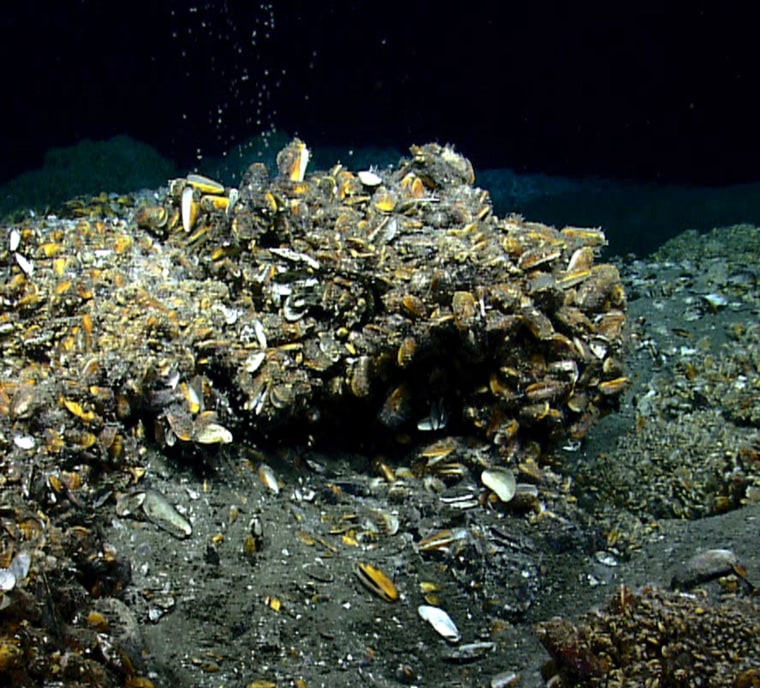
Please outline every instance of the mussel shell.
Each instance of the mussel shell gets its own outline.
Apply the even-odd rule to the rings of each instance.
[[[152,490],[144,492],[144,498],[142,502],[142,511],[149,520],[162,529],[174,536],[181,539],[188,537],[192,534],[192,526],[188,520],[178,512],[175,508],[164,496],[157,492]]]
[[[439,607],[428,605],[420,605],[418,608],[418,613],[421,618],[429,623],[438,634],[449,642],[456,643],[461,639],[461,635],[449,614]]]

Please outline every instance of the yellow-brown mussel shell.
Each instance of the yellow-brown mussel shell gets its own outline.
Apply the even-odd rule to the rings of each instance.
[[[387,602],[395,602],[399,596],[398,590],[393,582],[383,571],[369,563],[363,562],[357,562],[355,569],[355,574],[364,587],[374,594]]]

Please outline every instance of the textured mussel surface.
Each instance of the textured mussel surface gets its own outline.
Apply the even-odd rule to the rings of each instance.
[[[476,187],[471,163],[452,149],[434,144],[415,146],[396,166],[355,174],[339,164],[324,172],[306,173],[308,150],[297,139],[279,154],[276,171],[254,163],[236,190],[196,175],[174,180],[158,192],[71,201],[59,214],[29,218],[4,228],[0,241],[0,446],[4,495],[0,513],[5,529],[0,566],[5,572],[37,550],[56,556],[32,558],[32,567],[3,591],[3,603],[20,609],[27,597],[39,627],[51,593],[70,601],[71,616],[56,625],[65,634],[76,610],[87,609],[89,596],[122,589],[129,581],[128,567],[96,536],[88,510],[116,496],[125,505],[143,476],[146,448],[212,459],[224,445],[336,445],[367,450],[391,444],[409,452],[415,476],[450,484],[468,471],[513,465],[528,481],[541,476],[540,459],[560,442],[580,440],[599,417],[614,409],[628,382],[620,359],[627,304],[617,268],[596,261],[606,242],[602,230],[571,227],[556,229],[515,216],[495,217],[487,192]],[[102,632],[123,610],[93,608],[81,636],[70,643],[100,647],[104,666],[82,656],[78,661],[104,685],[139,671],[140,648]],[[27,680],[29,650],[45,643],[30,636],[9,643],[9,669],[19,681]],[[537,488],[519,483],[512,492],[517,508],[529,508]],[[76,559],[87,574],[75,581],[64,577],[64,563]],[[190,528],[169,504],[162,509],[183,536]],[[466,548],[468,540],[440,545],[444,549]],[[56,673],[40,664],[36,676]],[[464,497],[477,506],[476,493]]]
[[[36,226],[13,228],[0,255],[5,273],[0,331],[5,370],[2,387],[3,436],[9,452],[96,452],[106,456],[132,450],[135,424],[143,422],[147,436],[164,444],[224,444],[234,439],[312,437],[351,440],[449,430],[476,434],[494,443],[505,458],[531,438],[549,445],[568,436],[580,439],[599,416],[613,407],[627,382],[619,359],[626,301],[616,268],[593,261],[606,240],[600,230],[567,227],[559,230],[516,217],[495,218],[486,192],[476,188],[470,163],[447,147],[413,147],[411,157],[377,175],[383,183],[369,187],[341,166],[302,178],[285,167],[271,180],[265,167],[253,164],[239,190],[200,184],[197,177],[172,181],[157,203],[126,209],[126,221],[106,218],[51,219]]]

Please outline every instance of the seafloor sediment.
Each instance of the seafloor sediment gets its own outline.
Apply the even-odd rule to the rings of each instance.
[[[254,165],[236,190],[191,175],[153,193],[72,200],[57,214],[7,225],[3,247],[0,407],[2,522],[0,675],[20,685],[345,685],[370,684],[539,685],[543,658],[531,625],[557,614],[580,614],[595,596],[631,595],[629,628],[648,624],[649,593],[613,592],[627,565],[675,518],[710,517],[759,501],[757,266],[729,248],[738,235],[751,250],[758,231],[746,226],[680,237],[648,261],[599,261],[605,235],[597,229],[552,228],[517,217],[494,218],[486,192],[476,188],[470,163],[447,147],[418,146],[394,168],[353,173],[341,168],[306,175],[307,149],[296,141],[281,154],[276,173]],[[666,676],[666,657],[612,652],[610,644],[590,647],[576,662],[554,632],[548,645],[558,658],[555,685],[593,678],[640,681]],[[721,579],[715,594],[717,636],[725,618],[739,636],[756,622],[751,602],[727,602],[751,592],[756,571],[734,552],[689,587]],[[697,674],[710,686],[751,679],[754,656],[721,656],[724,683]],[[703,644],[679,650],[681,663],[692,653],[722,651],[707,635]],[[658,605],[672,598],[655,591]]]

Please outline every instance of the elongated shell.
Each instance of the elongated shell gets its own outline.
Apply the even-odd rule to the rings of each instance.
[[[382,571],[371,564],[364,562],[360,562],[356,564],[355,573],[361,584],[374,594],[387,602],[393,602],[397,600],[399,596],[398,590],[392,580]]]
[[[436,632],[449,642],[456,643],[461,639],[461,635],[453,621],[447,613],[439,607],[428,605],[419,605],[418,610],[419,616],[430,624]]]
[[[197,217],[199,207],[194,198],[193,188],[188,185],[183,190],[181,198],[181,213],[183,228],[186,233],[190,232],[194,225]]]

